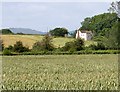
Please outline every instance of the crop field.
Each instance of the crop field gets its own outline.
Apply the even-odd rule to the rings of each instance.
[[[32,48],[33,44],[37,41],[41,41],[43,37],[44,36],[36,35],[2,35],[0,36],[3,41],[3,42],[6,48],[7,47],[10,45],[14,45],[16,42],[17,41],[22,41],[24,46],[31,48]],[[76,39],[72,38],[58,37],[54,38],[53,39],[53,43],[55,47],[63,47],[64,46],[66,42],[74,41]],[[85,44],[87,46],[96,42],[91,41],[86,41]]]
[[[100,55],[50,55],[26,56],[3,56],[2,59],[2,84],[3,82],[2,89],[5,90],[28,90],[26,89],[45,90],[71,90],[117,90],[118,86],[118,63],[117,58],[118,60],[118,55],[112,54],[106,55],[108,54],[102,55],[98,54]]]

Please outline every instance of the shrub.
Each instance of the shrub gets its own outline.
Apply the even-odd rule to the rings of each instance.
[[[5,49],[11,50],[9,51],[13,51],[13,48],[15,48],[11,45],[10,45]]]
[[[94,50],[105,50],[106,49],[105,45],[101,42],[97,42],[99,43],[97,45],[93,44],[92,44],[89,46],[88,47],[89,49]]]
[[[84,46],[84,40],[80,38],[74,41],[74,43],[76,45],[74,45],[77,51],[83,50]]]
[[[46,35],[45,36],[42,40],[43,41],[39,41],[35,43],[34,43],[33,47],[33,51],[50,51],[54,50],[54,47],[52,43],[52,39],[48,34]]]
[[[1,52],[4,48],[3,40],[0,38],[0,50]]]
[[[75,50],[75,46],[74,42],[69,42],[65,43],[65,46],[63,47],[63,51],[75,51],[76,49]]]
[[[12,55],[12,52],[10,50],[6,49],[3,50],[3,55]]]
[[[105,50],[105,45],[101,42],[100,41],[97,45],[97,49],[101,50]]]
[[[69,52],[79,51],[84,49],[84,40],[83,40],[79,38],[79,39],[74,40],[76,41],[71,42],[67,42],[63,48],[64,51],[71,51]]]
[[[97,45],[93,44],[92,44],[87,47],[92,50],[97,50]]]
[[[19,52],[24,52],[29,51],[29,48],[23,46],[22,42],[21,41],[17,41],[15,45],[14,43],[13,51],[17,52],[21,53]]]

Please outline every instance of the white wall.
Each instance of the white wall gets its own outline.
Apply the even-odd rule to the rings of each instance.
[[[78,33],[79,35],[79,37],[85,40],[86,41],[87,40],[91,40],[92,36],[92,34],[82,33],[80,32],[82,31],[77,31],[76,36],[76,40],[78,37]]]

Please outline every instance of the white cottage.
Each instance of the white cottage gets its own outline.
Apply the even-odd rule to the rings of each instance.
[[[86,41],[87,40],[91,40],[93,35],[91,31],[87,31],[83,30],[82,31],[78,30],[76,34],[76,39],[79,38],[81,38],[85,40]]]

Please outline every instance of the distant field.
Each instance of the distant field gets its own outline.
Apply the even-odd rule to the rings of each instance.
[[[107,90],[117,90],[118,84],[118,61],[117,63],[118,56],[116,55],[109,55],[105,54],[107,55],[57,55],[33,56],[3,56],[3,60],[2,64],[3,70],[3,77],[2,75],[3,82],[2,80],[3,84],[2,89],[7,90],[11,90],[11,89],[15,90],[19,90],[21,89],[23,90],[28,89],[43,90],[47,89],[52,90],[57,90],[55,89],[63,90],[67,89],[72,90],[102,90],[100,89]]]
[[[28,47],[32,48],[33,44],[37,41],[38,41],[42,40],[43,36],[35,35],[1,35],[0,37],[2,38],[5,46],[6,47],[10,45],[16,44],[14,43],[17,41],[22,41],[24,46],[28,46]],[[74,38],[70,38],[60,37],[56,37],[58,38],[53,38],[53,43],[55,47],[60,47],[64,46],[66,42],[72,41],[76,40]],[[91,41],[86,41],[85,44],[87,46],[96,42]]]
[[[31,49],[33,45],[36,41],[38,41],[42,40],[43,36],[35,35],[1,35],[1,37],[3,40],[5,47],[7,47],[7,46],[15,44],[16,41],[22,41],[25,46],[29,46]],[[60,47],[64,46],[66,42],[72,41],[75,39],[73,38],[69,38],[57,37],[59,38],[54,38],[53,40],[53,44],[55,45],[55,47],[61,46]]]

